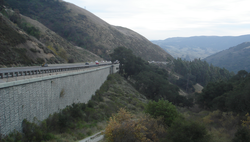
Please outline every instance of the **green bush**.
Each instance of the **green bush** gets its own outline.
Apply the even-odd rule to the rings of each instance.
[[[18,26],[22,29],[27,33],[30,35],[34,36],[35,37],[38,39],[40,38],[40,33],[39,29],[35,27],[30,24],[23,21],[21,22],[20,23],[19,21]]]
[[[3,142],[20,142],[24,139],[23,135],[19,132],[15,130],[13,132],[8,135],[4,137],[0,134],[0,141]]]
[[[107,141],[112,142],[157,142],[166,135],[166,131],[164,127],[162,127],[160,119],[154,119],[148,115],[134,116],[123,108],[121,108],[117,114],[109,118],[109,121],[106,128],[104,133]]]
[[[159,117],[163,117],[165,124],[167,124],[169,127],[173,122],[179,115],[175,106],[170,102],[169,101],[160,99],[158,102],[153,101],[149,101],[145,108],[145,112],[150,114],[151,115],[155,118]]]
[[[40,64],[44,63],[44,59],[40,58],[37,58],[36,61],[39,65]]]
[[[85,103],[81,104],[80,103],[78,104],[73,103],[70,109],[72,110],[70,110],[71,112],[71,116],[74,118],[83,118],[84,117],[84,113],[83,112],[85,108]]]
[[[100,93],[96,93],[96,95],[92,95],[92,98],[91,99],[98,102],[102,102],[103,100],[103,98]]]
[[[95,104],[94,105],[94,101],[90,100],[89,99],[87,106],[91,108],[93,108]]]
[[[242,127],[240,128],[239,128],[235,134],[235,136],[232,141],[235,142],[250,142],[250,132],[246,127]]]
[[[211,137],[210,136],[207,131],[205,126],[202,125],[194,122],[188,122],[184,120],[180,119],[179,121],[175,121],[169,129],[168,138],[169,138],[174,142],[209,142]]]
[[[38,122],[40,121],[34,122],[32,123],[28,121],[25,118],[23,121],[23,133],[25,134],[24,141],[35,141],[50,140],[55,138],[53,134],[49,133],[48,134],[48,130],[49,130],[47,126],[46,121]]]

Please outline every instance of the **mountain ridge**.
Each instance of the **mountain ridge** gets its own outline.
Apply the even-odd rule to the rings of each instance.
[[[229,49],[224,50],[212,55],[207,57],[204,59],[203,60],[207,61],[209,63],[213,64],[214,66],[218,66],[222,68],[225,68],[236,73],[241,70],[245,70],[248,72],[250,72],[250,42],[244,42],[242,43],[237,45],[229,48]]]
[[[242,35],[240,36],[202,36],[182,37],[178,37],[168,38],[164,40],[153,40],[152,43],[154,43],[158,45],[162,48],[167,51],[176,58],[180,58],[188,60],[192,60],[196,58],[200,58],[202,59],[208,56],[233,46],[241,43],[244,42],[250,41],[250,35]]]
[[[9,9],[5,9],[6,13],[5,12],[6,16],[4,16],[0,13],[1,24],[0,35],[0,46],[1,54],[0,52],[1,58],[0,67],[11,66],[22,66],[42,64],[43,62],[52,63],[64,63],[69,61],[74,62],[82,62],[98,60],[104,60],[96,55],[83,48],[79,49],[37,21],[29,18],[13,11]],[[31,33],[26,33],[29,31],[33,33],[33,35],[30,35]],[[34,35],[34,31],[35,32],[38,33]]]
[[[25,1],[21,2],[13,0],[6,0],[10,7],[15,9],[19,9],[20,13],[37,20],[53,31],[69,41],[75,45],[81,47],[90,51],[96,54],[105,59],[110,59],[109,54],[113,52],[114,49],[120,46],[123,46],[130,49],[138,56],[146,60],[153,60],[164,61],[173,59],[173,57],[165,51],[158,46],[152,43],[148,40],[137,33],[133,31],[126,28],[111,25],[101,19],[90,12],[75,5],[67,2],[61,1],[41,1],[43,0]]]

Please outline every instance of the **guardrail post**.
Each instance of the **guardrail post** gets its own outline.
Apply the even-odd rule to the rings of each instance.
[[[18,72],[15,72],[16,76],[15,74],[16,80],[17,82]]]
[[[9,74],[8,72],[7,75],[7,81],[8,83]]]

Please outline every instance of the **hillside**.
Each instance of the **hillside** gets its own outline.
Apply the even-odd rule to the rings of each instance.
[[[86,61],[103,60],[100,57],[88,51],[88,50],[76,47],[58,35],[54,32],[50,30],[40,23],[27,17],[8,9],[4,10],[5,17],[0,12],[0,20],[1,18],[0,27],[0,61],[0,67],[11,66],[36,65],[40,65],[45,61],[49,63],[64,63],[69,61],[74,62],[82,62]]]
[[[120,46],[123,46],[131,49],[136,55],[141,57],[146,60],[151,60],[164,61],[168,59],[172,59],[172,56],[170,55],[158,46],[153,44],[145,38],[137,33],[128,29],[121,27],[116,26],[112,26],[88,11],[79,7],[69,3],[61,1],[48,1],[38,0],[28,1],[5,0],[11,8],[19,10],[21,14],[25,15],[32,18],[32,19],[36,19],[47,27],[75,45],[88,50],[106,59],[110,59],[109,54],[113,52],[114,49]]]
[[[230,48],[226,50],[224,50],[220,52],[210,56],[204,59],[205,60],[209,63],[211,63],[215,66],[219,66],[219,67],[228,69],[229,71],[233,71],[236,73],[240,70],[245,70],[249,72],[250,70],[250,42],[245,42]]]
[[[216,36],[204,36],[184,37],[178,37],[170,38],[163,40],[156,40],[151,42],[158,45],[169,53],[174,57],[177,58],[177,57],[188,60],[192,60],[196,58],[200,58],[202,59],[206,57],[233,46],[241,43],[250,41],[250,35],[244,35],[240,36],[220,36],[222,37]]]

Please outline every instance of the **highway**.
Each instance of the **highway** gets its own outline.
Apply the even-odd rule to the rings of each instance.
[[[20,77],[23,76],[25,80],[25,76],[30,76],[47,74],[50,73],[54,73],[68,71],[78,70],[86,68],[90,68],[102,66],[106,65],[110,65],[113,63],[109,62],[100,62],[99,65],[96,65],[95,62],[92,62],[88,64],[90,65],[85,65],[85,63],[66,64],[48,64],[48,67],[35,66],[25,67],[4,68],[0,68],[0,83],[8,82],[12,79],[10,78],[16,78],[12,81],[18,80],[16,79],[20,80]]]

